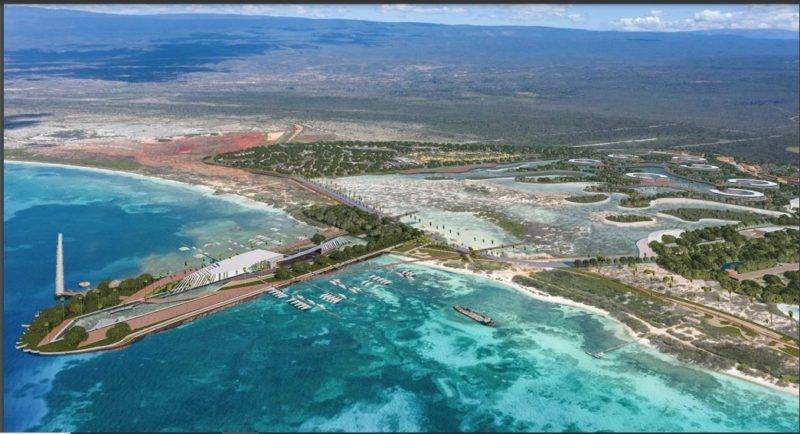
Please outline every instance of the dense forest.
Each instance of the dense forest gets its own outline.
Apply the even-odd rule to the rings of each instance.
[[[741,273],[773,267],[779,263],[797,263],[800,259],[800,252],[796,249],[800,242],[800,231],[792,229],[767,233],[763,238],[746,238],[737,232],[735,226],[721,226],[684,232],[679,239],[665,234],[661,242],[654,241],[649,244],[658,255],[657,262],[660,266],[690,279],[717,280],[725,290],[744,294],[753,299],[764,302],[779,302],[797,304],[800,300],[800,287],[795,273],[786,275],[787,283],[779,278],[764,278],[764,285],[748,279],[740,282],[732,278],[725,269],[732,268]]]
[[[632,214],[618,214],[614,215],[609,215],[605,217],[605,219],[613,222],[626,223],[653,221],[653,217],[641,215]]]
[[[349,176],[370,173],[379,173],[419,167],[430,168],[480,163],[505,163],[521,161],[538,157],[543,148],[492,144],[467,144],[404,142],[374,142],[340,141],[330,142],[280,144],[258,147],[232,153],[219,154],[211,158],[213,162],[227,166],[268,171],[311,178],[326,176]]]
[[[274,278],[278,280],[283,280],[317,270],[327,266],[355,258],[420,237],[423,232],[409,226],[391,219],[378,217],[355,208],[340,204],[329,206],[316,205],[302,211],[305,217],[325,224],[338,227],[347,231],[353,235],[362,236],[367,242],[361,245],[351,245],[333,251],[325,255],[318,255],[310,262],[298,262],[289,267],[280,267],[276,270]]]

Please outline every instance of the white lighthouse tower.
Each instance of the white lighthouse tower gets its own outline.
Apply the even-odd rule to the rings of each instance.
[[[55,289],[55,296],[59,297],[63,296],[64,292],[64,280],[63,259],[63,255],[62,234],[58,233],[57,239],[56,262]]]

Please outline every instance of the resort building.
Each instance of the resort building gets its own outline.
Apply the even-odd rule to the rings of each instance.
[[[184,277],[176,287],[171,292],[176,293],[235,277],[239,275],[265,269],[271,268],[284,258],[284,255],[266,250],[256,249],[214,263],[198,270]]]
[[[603,164],[600,160],[588,158],[572,158],[574,159],[569,159],[568,162],[573,164],[587,166],[599,166]]]
[[[680,167],[681,167],[693,170],[710,171],[715,171],[719,170],[719,167],[715,165],[700,163],[693,163],[691,164],[681,164]]]
[[[659,185],[661,186],[670,184],[670,180],[668,176],[662,174],[645,172],[631,172],[624,175],[631,178],[639,179],[642,183],[652,185]]]
[[[766,196],[762,193],[757,191],[735,188],[729,188],[725,190],[714,189],[710,189],[709,191],[716,194],[736,198],[742,200],[763,200]]]
[[[677,164],[686,163],[706,163],[707,159],[703,157],[686,154],[682,154],[672,157],[671,160],[672,162]]]
[[[778,183],[772,181],[759,179],[752,179],[732,178],[727,180],[727,184],[738,186],[744,186],[754,188],[776,188],[779,186]]]

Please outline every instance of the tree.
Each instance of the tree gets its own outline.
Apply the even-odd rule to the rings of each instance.
[[[63,339],[66,345],[71,348],[76,348],[83,341],[88,338],[88,334],[85,328],[80,326],[75,326],[68,330],[65,335]]]
[[[292,273],[288,268],[284,267],[280,267],[276,270],[275,275],[275,277],[280,280],[284,280],[288,279],[292,277]]]
[[[319,244],[323,242],[326,238],[323,234],[319,233],[315,233],[311,238],[311,241],[315,243],[315,244]]]
[[[126,322],[123,322],[115,324],[115,325],[106,331],[106,337],[115,342],[120,340],[132,332],[130,326]]]
[[[323,255],[319,255],[314,258],[314,263],[319,266],[322,267],[326,266],[330,264],[330,261],[328,257]]]

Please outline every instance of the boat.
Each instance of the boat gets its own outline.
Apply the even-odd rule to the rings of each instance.
[[[585,353],[597,359],[603,359],[604,355],[604,353],[602,352],[593,353],[588,351]]]
[[[458,305],[454,305],[453,308],[458,312],[479,323],[484,325],[493,327],[495,324],[491,317],[481,314],[469,308]]]
[[[413,280],[414,276],[414,273],[410,271],[406,270],[402,271],[395,271],[396,274],[404,278],[409,280]]]

